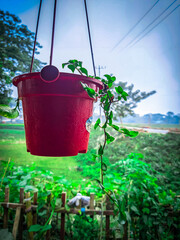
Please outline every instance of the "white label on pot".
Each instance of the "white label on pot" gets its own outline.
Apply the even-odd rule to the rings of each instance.
[[[90,133],[92,121],[93,117],[90,117],[86,122],[86,130]]]

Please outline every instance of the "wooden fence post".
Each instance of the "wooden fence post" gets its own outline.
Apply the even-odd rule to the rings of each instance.
[[[47,205],[48,209],[47,212],[47,220],[49,217],[50,213],[51,199],[51,195],[52,197],[51,192],[47,197]],[[50,230],[47,230],[46,235],[46,240],[50,240]]]
[[[26,210],[25,210],[26,212],[27,220],[27,224],[28,230],[32,224],[32,216],[31,207],[31,203],[30,192],[26,193],[25,194],[26,206]],[[32,240],[33,240],[33,232],[29,232],[29,239]]]
[[[94,193],[90,193],[90,210],[94,210]],[[95,217],[93,216],[95,215],[91,215],[91,218]]]
[[[128,222],[126,220],[126,223],[124,225],[124,229],[123,240],[128,240]]]
[[[14,240],[16,240],[18,230],[21,214],[21,207],[17,207],[16,210],[15,221],[14,219],[13,229],[12,233]]]
[[[37,210],[36,208],[33,212],[33,225],[36,225],[37,223]],[[37,205],[38,192],[35,192],[33,196],[33,205]]]
[[[7,203],[6,207],[4,207],[4,215],[3,222],[3,226],[4,230],[6,228],[8,228],[8,209],[9,195],[9,189],[7,186],[5,189],[5,203]]]
[[[20,219],[19,226],[19,240],[22,240],[23,238],[23,210],[21,209]],[[22,204],[23,204],[24,198],[24,188],[20,188],[20,201],[18,201]]]
[[[106,240],[109,240],[110,236],[110,216],[108,215],[106,215]],[[106,210],[110,210],[111,209],[109,197],[106,195]]]
[[[63,240],[65,239],[65,213],[61,213],[61,224],[60,235],[60,239]],[[67,193],[63,192],[61,197],[62,201],[62,207],[65,207],[66,199],[66,194]]]

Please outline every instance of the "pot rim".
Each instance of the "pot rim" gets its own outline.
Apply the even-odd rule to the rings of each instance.
[[[80,79],[80,81],[86,81],[96,84],[101,90],[103,87],[103,83],[97,79],[96,79],[82,75],[71,73],[64,72],[60,72],[59,79],[62,76],[66,78],[72,78],[76,77]],[[40,72],[35,72],[31,73],[28,73],[16,76],[17,77],[14,77],[12,81],[13,85],[17,87],[18,83],[25,80],[33,77],[33,79],[41,79]]]

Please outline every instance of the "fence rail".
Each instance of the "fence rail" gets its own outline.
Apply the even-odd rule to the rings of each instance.
[[[5,198],[4,202],[0,203],[4,209],[3,224],[3,228],[8,228],[8,219],[9,209],[14,209],[16,212],[13,227],[12,233],[15,240],[17,239],[17,234],[19,240],[23,240],[23,215],[26,214],[26,221],[28,230],[30,226],[37,224],[37,217],[38,197],[37,192],[34,193],[33,198],[33,202],[30,197],[30,193],[24,193],[24,188],[20,189],[19,203],[9,203],[10,192],[9,188],[5,188]],[[85,214],[90,215],[93,219],[93,216],[98,215],[102,215],[106,216],[105,231],[107,240],[110,238],[110,216],[114,215],[113,207],[108,198],[106,198],[106,210],[103,211],[95,209],[94,202],[94,195],[92,192],[90,195],[90,202],[89,209],[85,209]],[[64,240],[65,238],[65,226],[66,214],[80,214],[81,204],[81,200],[78,208],[72,208],[68,210],[65,208],[66,200],[66,194],[64,191],[61,195],[61,199],[62,203],[60,209],[55,211],[57,214],[61,213],[60,234],[59,239]],[[50,214],[51,193],[47,198],[46,208],[47,210],[47,220]],[[45,237],[46,240],[50,240],[50,230],[48,230]],[[32,240],[35,238],[33,232],[29,232],[29,239]],[[127,238],[123,238],[123,240],[127,240]]]
[[[5,188],[5,197],[4,202],[0,203],[0,205],[4,208],[3,225],[4,229],[8,228],[9,209],[12,209],[16,211],[12,231],[13,238],[16,240],[18,235],[18,240],[23,240],[23,232],[25,229],[22,228],[24,227],[23,220],[25,214],[26,216],[26,230],[29,229],[31,225],[36,225],[38,221],[37,209],[38,207],[38,195],[36,191],[33,195],[33,198],[30,198],[30,193],[25,193],[24,188],[20,188],[19,203],[13,203],[9,202],[10,196],[10,192],[9,188]],[[110,224],[111,216],[114,216],[113,204],[111,204],[109,199],[110,198],[106,197],[105,206],[106,209],[102,211],[98,209],[95,209],[94,202],[94,196],[93,192],[90,195],[90,202],[89,209],[85,209],[85,214],[90,215],[92,219],[94,216],[101,215],[105,216],[105,227],[104,231],[105,231],[106,240],[110,239]],[[55,213],[57,213],[56,220],[56,225],[59,226],[60,231],[58,239],[65,240],[65,235],[66,215],[73,214],[80,214],[81,206],[81,200],[79,205],[75,208],[66,209],[65,204],[66,206],[66,194],[64,191],[61,195],[61,204],[60,208],[55,209]],[[123,235],[121,239],[126,240],[130,239],[130,226],[127,221],[124,225],[124,231]],[[51,194],[47,196],[46,205],[45,203],[44,207],[47,211],[46,217],[48,219],[51,213]],[[163,206],[165,207],[169,217],[171,218],[175,217],[178,218],[179,211],[175,212],[168,208],[169,207]],[[48,230],[45,237],[43,239],[47,240],[51,240],[51,232],[52,231]],[[35,235],[33,232],[28,232],[28,240],[33,240]],[[173,234],[174,237],[178,235],[178,230],[174,227]],[[61,215],[60,224],[59,223],[59,214]],[[180,196],[175,196],[179,198]]]

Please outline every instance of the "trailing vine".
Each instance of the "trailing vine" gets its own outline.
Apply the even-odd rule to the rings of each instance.
[[[106,147],[106,145],[111,143],[116,139],[108,133],[108,127],[112,128],[118,132],[130,137],[136,137],[139,133],[135,131],[129,131],[129,130],[125,128],[121,128],[113,123],[113,113],[112,108],[113,104],[118,103],[116,102],[121,102],[122,99],[126,101],[128,96],[127,92],[125,92],[121,86],[116,86],[114,89],[114,84],[116,80],[116,77],[111,75],[105,74],[103,78],[98,77],[94,77],[90,75],[88,75],[88,72],[86,68],[82,67],[82,62],[77,60],[70,60],[66,63],[62,63],[62,69],[66,66],[74,73],[76,69],[81,75],[85,74],[87,77],[95,78],[99,80],[103,83],[104,87],[97,92],[96,93],[94,89],[90,88],[89,88],[87,84],[81,82],[81,85],[91,98],[96,98],[100,99],[100,105],[103,110],[105,118],[105,122],[103,124],[100,119],[99,117],[94,125],[94,129],[100,128],[103,130],[104,140],[102,144],[101,143],[98,149],[97,154],[93,154],[93,160],[100,159],[100,182],[97,178],[97,182],[100,184],[101,188],[103,188],[104,178],[104,174],[105,176],[107,170],[107,166],[103,160],[104,151]],[[114,92],[115,90],[118,95],[116,98]]]
[[[0,116],[2,116],[10,119],[14,119],[18,117],[19,115],[19,110],[20,112],[19,105],[19,99],[16,99],[16,104],[15,108],[12,108],[7,105],[1,104],[0,105]]]

